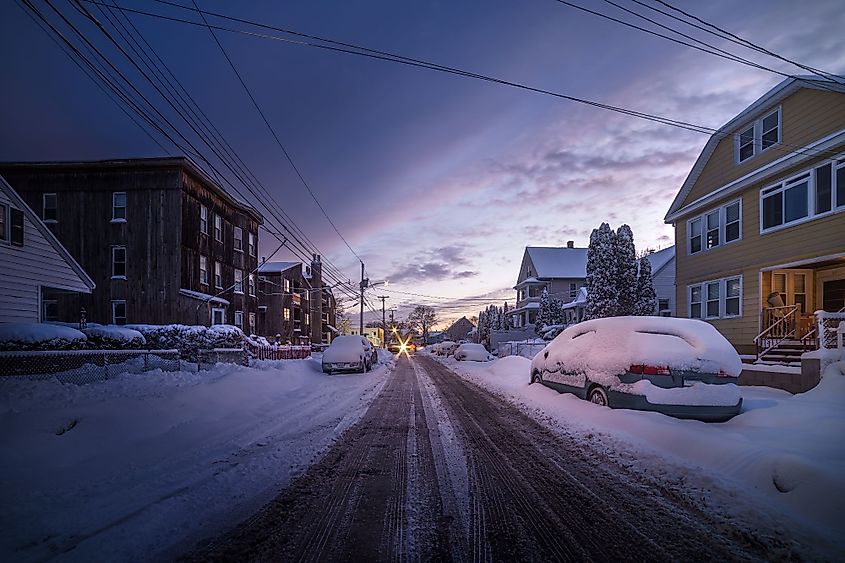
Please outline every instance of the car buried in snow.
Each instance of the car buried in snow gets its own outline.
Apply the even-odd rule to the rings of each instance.
[[[493,355],[489,353],[485,347],[481,344],[471,343],[465,343],[459,345],[453,354],[456,360],[461,361],[477,361],[482,362],[491,361],[495,359]]]
[[[563,393],[567,392],[601,406],[653,411],[679,418],[689,418],[713,422],[726,421],[740,412],[743,401],[736,381],[742,369],[741,361],[733,346],[711,325],[701,320],[663,317],[610,317],[581,322],[566,329],[543,349],[531,362],[530,383],[539,383]]]
[[[337,336],[323,353],[322,362],[322,371],[330,375],[335,372],[348,371],[357,371],[363,373],[370,370],[377,362],[377,351],[365,336],[350,335],[352,336]]]
[[[457,348],[459,344],[453,341],[444,341],[439,344],[437,350],[437,354],[445,356],[451,356]]]

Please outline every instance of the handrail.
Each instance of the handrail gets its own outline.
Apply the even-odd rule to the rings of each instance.
[[[774,307],[764,310],[762,314],[772,316],[771,310],[785,310],[784,314],[778,320],[767,327],[753,339],[757,350],[757,360],[783,342],[796,333],[795,318],[800,305],[791,305],[793,306]],[[769,339],[775,341],[764,348],[762,342]]]

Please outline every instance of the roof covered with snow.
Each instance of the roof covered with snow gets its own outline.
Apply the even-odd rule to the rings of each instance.
[[[206,302],[210,302],[219,304],[227,306],[230,304],[229,301],[220,297],[184,288],[179,289],[180,294],[191,298]]]
[[[264,274],[273,273],[280,273],[288,270],[294,267],[302,265],[300,262],[267,262],[260,265],[257,272]]]
[[[543,279],[552,278],[586,278],[587,248],[547,247],[526,247],[526,252],[535,268],[535,277]]]
[[[651,265],[652,275],[653,277],[672,260],[675,258],[675,245],[669,247],[652,253],[647,256]]]

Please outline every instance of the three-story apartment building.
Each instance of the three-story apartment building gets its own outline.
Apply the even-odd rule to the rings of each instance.
[[[837,311],[845,307],[845,86],[807,78],[784,80],[736,116],[709,139],[664,219],[675,226],[677,315],[707,320],[716,326],[742,354],[762,353],[784,339],[796,342],[813,335],[812,315],[815,310]],[[757,347],[763,340],[774,344]]]
[[[77,321],[83,308],[89,321],[107,324],[234,324],[251,333],[256,331],[258,305],[257,301],[258,229],[264,219],[250,206],[235,199],[187,158],[158,158],[76,162],[0,163],[1,172],[97,284],[91,295],[55,295],[54,318],[44,320]]]

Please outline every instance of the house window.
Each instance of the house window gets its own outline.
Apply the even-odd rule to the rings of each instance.
[[[835,176],[835,183],[837,196],[836,197],[836,208],[845,208],[845,159],[837,160],[837,164]]]
[[[704,250],[708,250],[741,239],[741,200],[735,200],[703,215],[688,221],[688,244],[689,254],[694,254]]]
[[[199,260],[199,276],[200,284],[208,285],[208,260],[206,256],[200,255]]]
[[[730,277],[688,286],[689,296],[689,318],[702,318],[711,319],[741,317],[742,282],[741,276]],[[663,313],[663,300],[661,300],[661,316]],[[667,310],[669,300],[665,300]]]
[[[57,193],[45,193],[43,196],[43,205],[42,218],[44,222],[51,223],[57,222]]]
[[[253,273],[248,276],[248,287],[249,295],[254,296],[256,295],[256,291],[255,280]]]
[[[780,107],[772,112],[751,124],[736,135],[735,140],[735,155],[737,163],[741,163],[773,146],[781,142],[781,120]]]
[[[658,299],[658,311],[661,316],[667,316],[665,317],[671,316],[671,313],[669,299]]]
[[[239,328],[243,329],[243,312],[241,311],[235,311],[234,314],[234,325],[238,327]]]
[[[576,298],[577,294],[577,284],[575,283],[570,283],[569,286],[569,294],[570,298]]]
[[[702,318],[701,286],[700,285],[690,286],[690,318]]]
[[[225,324],[226,319],[225,318],[225,309],[216,307],[212,308],[212,316],[211,321],[213,325],[220,325]]]
[[[249,331],[250,335],[252,335],[256,333],[256,314],[252,312],[251,311],[248,315],[249,323]]]
[[[121,222],[126,221],[127,213],[126,215],[127,200],[127,196],[125,192],[113,192],[113,214],[112,221],[117,222]]]
[[[8,229],[8,222],[7,218],[8,206],[4,204],[0,204],[0,241],[4,242],[8,242],[9,238]]]
[[[793,282],[794,290],[793,294],[794,304],[800,307],[800,313],[806,313],[806,276],[802,273],[795,273],[793,276]]]
[[[304,316],[304,321],[305,325],[310,325],[310,313],[305,313]]]
[[[817,168],[814,170],[815,186],[815,213],[819,214],[830,211],[832,207],[832,162]]]
[[[761,231],[772,229],[807,218],[809,214],[810,174],[806,173],[800,176],[761,191],[762,205],[762,220]]]
[[[9,217],[9,233],[10,231],[9,239],[12,245],[21,247],[24,246],[24,218],[23,211],[15,208],[10,208]]]
[[[286,278],[284,279],[283,280],[283,290],[286,294],[291,292],[291,280],[290,280]]]
[[[221,289],[223,288],[222,275],[222,264],[219,262],[214,262],[214,273],[215,287]]]
[[[214,232],[215,240],[220,241],[218,242],[223,242],[222,216],[218,215],[214,215]]]
[[[786,290],[787,280],[787,273],[773,273],[772,278],[772,291],[780,295],[781,301],[785,305],[787,302],[787,294]]]
[[[200,205],[200,232],[207,235],[208,233],[208,208],[204,205]]]
[[[54,321],[58,320],[58,304],[57,300],[42,300],[42,321]]]
[[[234,247],[235,251],[239,252],[243,252],[243,230],[239,227],[234,227]]]
[[[256,235],[249,231],[248,236],[248,248],[250,256],[256,256]]]
[[[290,308],[283,308],[283,319],[286,321],[290,321],[291,317],[291,312]]]
[[[115,300],[111,302],[112,306],[112,324],[117,325],[125,325],[127,321],[126,300]]]
[[[112,279],[126,279],[127,274],[126,263],[126,246],[112,246]]]
[[[239,269],[234,269],[234,292],[243,294],[243,271]]]

